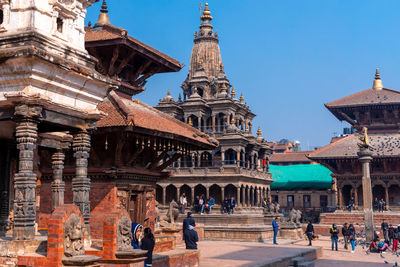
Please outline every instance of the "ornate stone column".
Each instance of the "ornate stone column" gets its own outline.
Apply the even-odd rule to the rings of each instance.
[[[238,206],[241,206],[241,198],[240,191],[240,187],[241,186],[237,187],[237,196],[236,201]]]
[[[193,185],[191,188],[191,205],[193,206],[194,201],[195,197],[194,194],[195,194]]]
[[[225,188],[222,186],[221,187],[221,205],[223,205],[223,202],[225,198],[224,193]]]
[[[250,201],[250,205],[248,206],[253,206],[254,204],[254,189],[252,189],[254,188],[250,189],[250,193],[249,197]]]
[[[161,204],[166,205],[166,186],[164,186],[162,187],[163,193],[162,197],[164,197],[162,199],[163,203]]]
[[[90,206],[89,194],[90,190],[90,178],[87,177],[87,170],[90,147],[90,141],[91,141],[89,133],[86,131],[82,131],[77,133],[73,137],[73,144],[72,144],[74,155],[76,162],[76,174],[72,181],[73,203],[78,206],[81,212],[85,222],[88,232],[89,232]]]
[[[221,147],[221,165],[223,166],[225,163],[225,152]]]
[[[250,189],[248,186],[246,189],[247,198],[246,205],[249,206],[250,206]]]
[[[201,126],[201,116],[199,116],[198,119],[198,128],[200,131],[204,131],[203,130]]]
[[[372,199],[372,191],[370,173],[370,163],[372,160],[372,153],[366,148],[361,148],[358,154],[359,159],[362,164],[362,170],[363,176],[362,175],[363,196],[364,216],[365,224],[366,239],[369,243],[373,240],[374,236],[373,214]]]
[[[65,155],[62,149],[58,149],[52,156],[53,181],[51,184],[52,196],[52,211],[59,206],[63,204],[64,204],[64,198],[65,184],[62,179],[63,173]]]
[[[22,104],[15,106],[16,136],[17,148],[19,151],[18,173],[15,174],[14,181],[15,196],[14,201],[14,223],[13,238],[16,240],[29,240],[34,239],[35,235],[36,205],[35,193],[37,176],[33,171],[34,149],[35,151],[36,146],[38,131],[37,129],[38,123],[41,118],[42,107],[38,106],[32,106]]]
[[[338,186],[338,205],[340,209],[341,209],[343,205],[342,201],[343,203],[342,191],[342,187],[340,186]]]
[[[238,151],[236,153],[236,162],[237,166],[240,166],[240,150],[238,147]]]
[[[355,188],[354,191],[354,205],[357,206],[358,206],[358,189],[355,185],[354,187]]]
[[[209,190],[210,188],[207,184],[206,189],[206,196],[205,196],[207,200],[209,197]]]

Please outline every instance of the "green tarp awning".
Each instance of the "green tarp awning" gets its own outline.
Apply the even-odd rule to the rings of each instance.
[[[331,171],[325,167],[319,164],[299,164],[295,165],[282,166],[274,165],[270,165],[269,171],[272,175],[272,179],[275,181],[271,185],[271,190],[287,190],[310,189],[328,189],[332,188],[332,182]]]

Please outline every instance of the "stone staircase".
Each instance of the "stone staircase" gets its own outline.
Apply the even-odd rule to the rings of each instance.
[[[342,225],[346,222],[355,224],[356,223],[364,224],[364,216],[361,211],[347,212],[343,212],[340,211],[332,213],[324,213],[320,214],[320,225],[332,225],[334,222],[338,225]],[[383,212],[374,212],[374,224],[378,226],[381,224],[383,219],[390,224],[398,225],[400,221],[400,213],[396,212],[388,211]]]
[[[308,261],[303,257],[295,257],[297,258],[293,258],[291,263],[290,267],[313,267],[315,266],[314,262]]]

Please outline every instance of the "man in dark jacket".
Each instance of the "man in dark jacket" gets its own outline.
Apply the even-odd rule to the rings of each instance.
[[[230,214],[230,205],[228,197],[224,197],[226,198],[223,200],[223,209],[224,211],[222,212]]]
[[[194,227],[196,225],[195,222],[194,218],[192,216],[192,212],[188,212],[187,215],[187,216],[183,221],[183,240],[185,237],[185,232],[189,227],[189,225],[193,225]]]
[[[305,232],[308,239],[309,239],[309,243],[308,246],[312,246],[312,241],[314,234],[314,229],[312,224],[311,221],[308,221],[308,226],[307,224],[306,232]]]
[[[230,205],[229,209],[230,207],[230,211],[233,215],[234,211],[236,205],[236,201],[234,197],[232,196],[230,200]]]
[[[348,247],[349,240],[348,231],[348,223],[344,223],[343,227],[342,228],[342,234],[344,238],[344,249],[346,249],[347,251]]]
[[[381,228],[383,232],[385,241],[387,243],[389,243],[388,231],[389,229],[388,223],[383,219],[382,221]]]
[[[336,249],[337,252],[338,250],[338,239],[339,231],[336,225],[336,223],[334,223],[331,228],[330,231],[332,243],[332,250]]]
[[[186,249],[197,249],[197,242],[199,241],[197,232],[195,230],[193,225],[189,225],[188,229],[185,231],[184,235],[185,239]]]

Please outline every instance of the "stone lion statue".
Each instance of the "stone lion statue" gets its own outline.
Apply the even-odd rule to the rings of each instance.
[[[179,205],[174,201],[176,200],[172,200],[169,205],[169,208],[166,215],[159,216],[159,221],[160,227],[175,227],[175,222],[177,219],[179,215]]]

